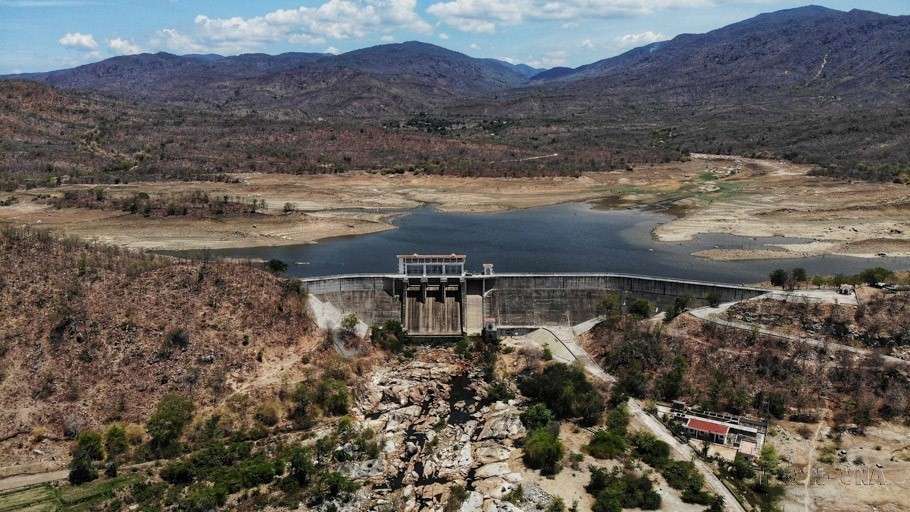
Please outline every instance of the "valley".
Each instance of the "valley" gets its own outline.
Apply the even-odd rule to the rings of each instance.
[[[793,5],[767,14],[742,1],[694,33],[683,33],[691,6],[585,5],[586,28],[555,15],[553,5],[453,1],[426,6],[421,2],[335,2],[263,13],[250,3],[226,18],[184,1],[146,15],[202,9],[137,38],[130,12],[111,33],[94,2],[6,2],[2,33],[30,26],[32,6],[68,22],[28,35],[65,53],[62,70],[19,72],[23,52],[3,52],[0,81],[0,512],[188,512],[313,510],[321,512],[620,512],[901,511],[910,509],[910,21],[905,5],[882,12]],[[516,43],[566,47],[517,61],[492,42]],[[674,16],[674,38],[649,25],[625,36],[607,27]],[[99,20],[91,35],[83,23],[91,11]],[[596,24],[599,39],[579,37]]]

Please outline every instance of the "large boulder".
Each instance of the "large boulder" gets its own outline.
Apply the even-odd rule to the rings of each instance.
[[[377,476],[382,475],[386,472],[387,466],[385,459],[374,459],[363,461],[352,461],[343,463],[338,470],[344,475],[355,480],[362,479],[368,479]]]
[[[508,460],[512,453],[513,449],[504,446],[493,441],[488,440],[480,443],[476,450],[476,457],[479,463],[486,464]]]
[[[480,510],[482,506],[483,502],[483,495],[475,491],[471,491],[467,499],[463,502],[458,512],[474,512]]]
[[[478,468],[475,474],[477,479],[484,479],[492,477],[501,477],[507,474],[511,471],[507,462],[498,462],[485,465]]]
[[[524,436],[526,432],[517,412],[513,410],[509,410],[495,414],[488,418],[479,436],[479,440],[490,439],[517,439]]]
[[[473,482],[476,490],[484,495],[497,499],[501,499],[517,487],[517,485],[502,478],[498,477],[494,477]]]

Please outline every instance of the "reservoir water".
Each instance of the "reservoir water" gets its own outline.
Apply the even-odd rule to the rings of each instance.
[[[397,271],[396,254],[467,254],[468,270],[480,271],[482,263],[494,263],[496,272],[610,272],[733,283],[748,283],[766,280],[769,273],[776,268],[804,267],[809,274],[855,273],[870,266],[910,269],[910,258],[879,258],[874,260],[834,256],[792,259],[722,262],[702,259],[689,254],[707,248],[752,248],[777,243],[794,243],[800,239],[773,237],[756,238],[725,235],[704,235],[691,242],[665,243],[654,241],[650,233],[658,224],[672,220],[668,215],[640,210],[593,210],[589,204],[574,203],[496,213],[450,213],[438,211],[429,206],[411,210],[393,221],[398,229],[372,234],[331,238],[315,244],[218,250],[212,254],[242,258],[279,259],[289,264],[288,275],[301,277],[355,273],[393,273]]]

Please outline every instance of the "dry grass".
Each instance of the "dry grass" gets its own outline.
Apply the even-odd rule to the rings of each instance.
[[[173,391],[189,396],[201,406],[217,406],[238,387],[255,394],[259,388],[249,385],[280,362],[281,371],[293,378],[302,372],[301,356],[318,349],[321,339],[306,311],[306,293],[288,289],[277,277],[247,265],[210,261],[180,261],[107,246],[93,245],[73,239],[60,240],[39,231],[5,229],[0,238],[0,366],[4,369],[0,384],[0,440],[12,435],[0,460],[21,455],[28,433],[42,432],[42,437],[59,440],[81,428],[97,427],[113,420],[144,423],[160,395]],[[269,354],[261,363],[256,357],[261,351]]]

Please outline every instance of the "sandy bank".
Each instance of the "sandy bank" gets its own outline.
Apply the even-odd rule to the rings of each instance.
[[[105,186],[108,195],[129,195],[139,192],[162,196],[182,192],[200,191],[216,198],[226,196],[267,202],[264,215],[197,220],[172,217],[152,220],[120,212],[75,209],[57,210],[31,202],[41,194],[61,194],[61,189],[38,189],[16,193],[20,203],[0,209],[0,224],[42,225],[61,233],[138,248],[163,249],[231,248],[309,243],[329,237],[370,233],[393,228],[388,215],[432,202],[443,212],[495,212],[587,200],[604,210],[656,205],[677,217],[653,230],[656,241],[681,243],[711,233],[756,237],[793,237],[799,242],[747,249],[718,248],[700,252],[696,256],[718,260],[739,260],[812,256],[834,254],[868,258],[910,255],[910,187],[889,183],[851,183],[807,175],[812,167],[779,161],[697,155],[689,162],[641,166],[634,170],[584,174],[579,177],[537,178],[471,178],[406,174],[385,175],[367,172],[303,176],[255,173],[237,174],[238,183],[183,182],[145,183]],[[296,213],[283,214],[286,205]]]

